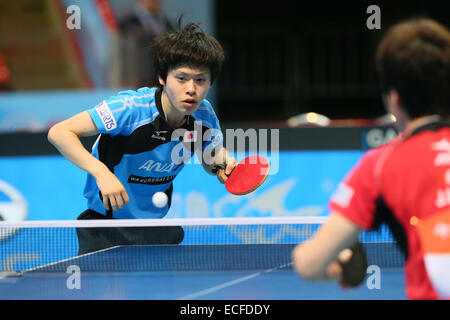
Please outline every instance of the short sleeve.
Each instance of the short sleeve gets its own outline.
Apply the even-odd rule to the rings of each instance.
[[[378,192],[375,180],[375,173],[374,173],[376,161],[381,151],[378,149],[367,152],[339,185],[337,189],[332,196],[330,201],[329,206],[332,211],[338,212],[363,229],[371,229],[374,217]]]
[[[142,118],[147,116],[143,107],[148,107],[150,103],[150,97],[155,97],[151,93],[146,95],[140,92],[129,90],[120,92],[118,95],[110,97],[101,102],[95,107],[88,110],[90,115],[98,129],[99,133],[108,134],[114,136],[122,133],[130,128],[132,124],[137,122]]]

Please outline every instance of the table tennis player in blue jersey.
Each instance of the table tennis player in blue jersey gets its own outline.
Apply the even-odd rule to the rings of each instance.
[[[216,166],[226,168],[217,172],[218,180],[223,184],[238,162],[223,147],[220,125],[212,106],[205,98],[212,84],[220,72],[224,58],[223,49],[216,39],[202,32],[198,24],[191,23],[182,28],[170,31],[158,37],[153,44],[154,67],[158,74],[159,87],[154,88],[144,87],[134,91],[124,91],[106,99],[94,107],[57,124],[49,130],[48,139],[67,159],[88,173],[84,194],[87,199],[88,207],[77,219],[137,219],[162,218],[168,213],[173,187],[172,182],[195,152],[208,173],[214,174]],[[181,227],[155,227],[129,230],[125,228],[110,230],[98,228],[77,229],[80,246],[79,254],[117,245],[136,244],[175,244],[182,241],[184,233]],[[152,203],[152,195],[158,192],[166,193],[169,200],[166,206],[159,208]],[[99,135],[90,152],[84,148],[79,137]]]

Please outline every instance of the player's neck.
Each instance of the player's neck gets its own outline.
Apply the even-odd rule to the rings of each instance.
[[[408,121],[406,127],[406,131],[412,132],[413,131],[418,128],[428,124],[431,123],[437,122],[441,120],[441,117],[438,115],[428,115],[430,116],[425,116],[421,117]]]
[[[180,127],[185,123],[186,119],[185,115],[181,113],[173,106],[168,97],[163,90],[161,97],[161,102],[162,106],[166,119],[166,120],[170,126],[174,128],[178,128]]]

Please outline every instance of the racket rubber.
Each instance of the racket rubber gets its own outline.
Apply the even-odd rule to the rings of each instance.
[[[270,165],[267,159],[261,156],[249,156],[241,161],[228,178],[227,182],[225,183],[225,187],[227,190],[229,192],[236,195],[243,195],[248,194],[254,191],[263,184],[267,177],[270,171]]]

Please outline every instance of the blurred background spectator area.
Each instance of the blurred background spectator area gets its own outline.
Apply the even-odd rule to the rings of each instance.
[[[36,0],[23,0],[19,1],[0,1],[0,49],[12,74],[11,83],[11,89],[15,91],[72,88],[82,88],[89,87],[89,81],[83,73],[77,51],[74,47],[69,33],[65,30],[61,14],[61,8],[57,2]]]
[[[176,24],[176,18],[181,14],[185,15],[185,22],[192,21],[201,22],[205,31],[217,37],[225,49],[226,59],[223,71],[212,92],[214,104],[222,122],[261,121],[281,121],[302,113],[315,112],[333,119],[360,118],[375,118],[383,115],[384,111],[379,94],[374,64],[375,48],[382,33],[396,21],[416,15],[427,15],[449,26],[448,1],[398,1],[380,4],[381,14],[381,30],[371,30],[366,27],[368,1],[351,1],[322,4],[316,1],[293,2],[289,1],[276,2],[226,0],[80,0],[20,0],[0,2],[0,65],[9,70],[7,90],[14,91],[90,90],[109,88],[136,88],[152,84],[150,43],[153,37]],[[81,13],[81,28],[70,30],[65,23],[70,15],[66,10],[70,5],[78,5]],[[147,5],[159,7],[159,13],[139,11]]]

